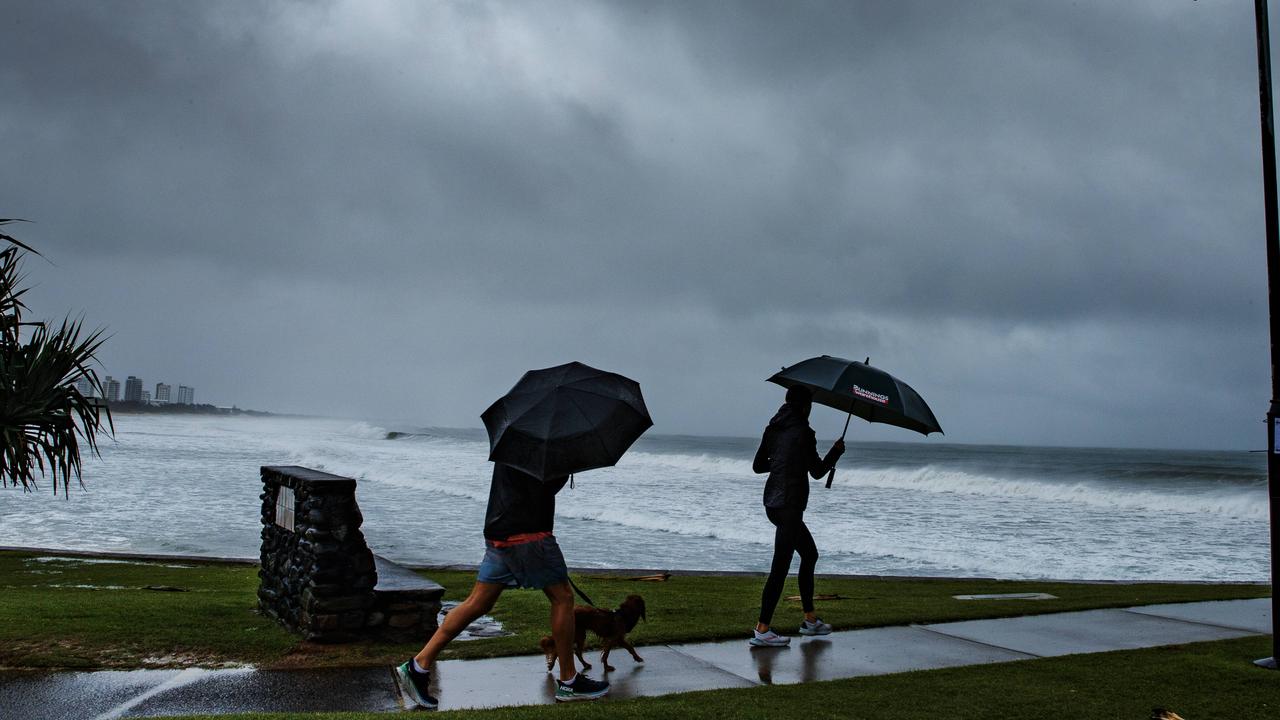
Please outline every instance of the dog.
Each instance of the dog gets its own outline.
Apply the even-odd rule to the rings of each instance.
[[[607,672],[616,669],[608,663],[609,652],[616,646],[628,650],[636,663],[645,662],[626,638],[626,634],[630,632],[640,620],[647,620],[645,602],[641,596],[632,594],[626,597],[617,610],[612,611],[583,606],[574,607],[575,629],[575,650],[584,670],[592,668],[583,655],[587,631],[593,631],[603,643],[601,662]],[[548,635],[541,638],[539,645],[545,654],[547,671],[551,672],[557,659],[556,643],[553,637]]]

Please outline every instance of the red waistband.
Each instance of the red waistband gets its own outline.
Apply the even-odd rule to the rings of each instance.
[[[492,547],[502,548],[525,544],[538,541],[552,536],[552,532],[548,531],[518,534],[510,536],[503,540],[486,540]]]

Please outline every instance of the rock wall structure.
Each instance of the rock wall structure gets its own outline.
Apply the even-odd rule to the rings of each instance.
[[[260,609],[306,639],[321,642],[343,642],[378,634],[400,640],[424,640],[435,631],[443,587],[370,552],[361,529],[363,518],[355,499],[356,480],[297,466],[265,466],[260,469],[263,484],[261,518],[263,524],[258,593]],[[380,583],[379,574],[386,575],[386,582]]]

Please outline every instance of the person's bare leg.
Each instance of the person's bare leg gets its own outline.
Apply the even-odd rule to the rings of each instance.
[[[478,618],[491,610],[497,599],[505,588],[504,585],[477,581],[467,599],[447,614],[437,630],[414,658],[420,668],[428,669],[447,644]]]
[[[577,675],[574,655],[575,626],[573,594],[570,585],[566,582],[544,587],[544,592],[551,602],[551,625],[560,667],[559,676],[562,681],[569,681]]]

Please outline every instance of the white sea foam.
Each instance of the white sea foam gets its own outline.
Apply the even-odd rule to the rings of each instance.
[[[753,475],[751,458],[741,459],[708,454],[666,453],[658,453],[639,451],[634,451],[627,454],[619,464],[622,467],[639,470],[676,470],[697,475],[711,473],[748,477]]]
[[[1019,499],[1032,502],[1073,503],[1106,508],[1121,508],[1160,513],[1212,514],[1235,518],[1267,520],[1268,512],[1265,495],[1255,492],[1236,490],[1219,491],[1215,493],[1160,492],[1129,487],[1107,487],[1095,482],[1049,482],[1020,479],[1008,479],[940,469],[929,466],[913,469],[844,470],[841,475],[854,485],[932,493],[955,493],[969,495]]]
[[[386,439],[389,431],[385,428],[362,421],[350,425],[345,430],[345,434],[355,438],[367,440],[381,440]]]
[[[705,538],[766,545],[772,545],[772,533],[761,533],[758,528],[753,531],[739,523],[727,522],[723,520],[703,521],[692,520],[686,517],[645,511],[630,507],[620,507],[559,503],[556,513],[562,516],[611,524],[624,527],[694,538]]]
[[[1011,469],[1008,449],[913,447],[860,447],[845,462],[831,491],[814,481],[807,521],[818,542],[823,572],[1129,579],[1266,579],[1266,547],[1252,539],[1267,532],[1265,487],[1249,485],[1252,458],[1199,458],[1066,454],[1066,471],[1049,477],[1035,468],[1057,466],[1042,459]],[[424,563],[475,563],[478,559],[491,467],[483,434],[425,431],[388,441],[386,426],[348,421],[128,416],[117,423],[117,441],[103,447],[103,460],[85,462],[86,493],[73,490],[71,499],[0,493],[0,545],[255,557],[259,541],[259,465],[297,464],[357,478],[368,542],[395,558]],[[591,566],[763,570],[770,560],[774,530],[760,507],[764,477],[750,472],[755,441],[646,438],[615,467],[581,474],[557,498],[557,531],[571,563]],[[1244,483],[1215,480],[1214,463],[1223,464]],[[1162,469],[1159,480],[1134,481],[1153,466]],[[155,522],[156,518],[199,518],[199,522]],[[57,563],[32,564],[33,571],[61,568]]]

